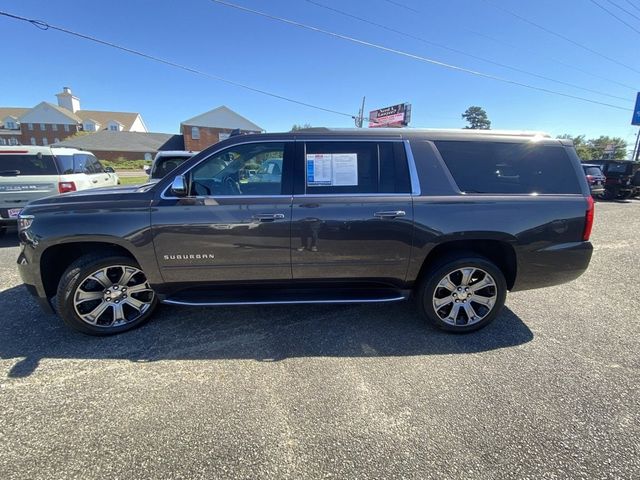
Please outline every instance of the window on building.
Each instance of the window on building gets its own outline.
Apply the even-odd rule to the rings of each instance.
[[[95,131],[96,129],[96,125],[92,123],[85,123],[84,126],[84,130],[87,131]]]
[[[200,138],[200,133],[199,128],[194,126],[194,127],[191,128],[191,136],[193,140],[199,140]]]
[[[58,129],[58,125],[56,124],[52,124],[52,131],[57,131]]]
[[[54,143],[58,143],[60,142],[59,138],[55,137],[57,138],[54,138]]]
[[[28,123],[28,130],[34,130],[34,128],[33,123]]]
[[[2,138],[0,138],[0,145],[6,145],[7,141],[6,143],[6,139]]]
[[[150,153],[145,153],[144,156],[144,160],[147,161],[151,161],[152,159],[152,154]]]
[[[112,131],[119,131],[118,125],[116,124],[110,124],[109,126],[109,130]]]
[[[43,137],[42,141],[42,145],[45,146],[49,145],[48,144],[48,139],[45,137]]]
[[[11,145],[15,145],[14,146],[19,144],[18,140],[14,137],[11,137],[9,141],[10,146]]]
[[[44,123],[40,123],[40,130],[42,131],[46,131],[46,125]]]
[[[31,137],[30,140],[31,145],[36,145],[36,141],[35,137]]]
[[[65,124],[64,126],[64,130],[65,132],[69,132],[70,130],[70,128],[68,124]]]
[[[10,120],[6,122],[5,128],[10,129],[16,129],[17,127],[15,122],[11,120]]]

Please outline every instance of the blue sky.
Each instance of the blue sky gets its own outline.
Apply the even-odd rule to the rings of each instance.
[[[363,94],[367,96],[367,110],[402,102],[413,103],[413,127],[454,128],[465,125],[459,115],[470,105],[484,106],[495,128],[544,130],[554,134],[616,135],[633,142],[637,128],[630,125],[631,112],[546,94],[446,69],[247,14],[206,0],[81,2],[22,0],[0,1],[0,10],[42,20],[130,47],[242,83],[324,107],[356,114]],[[526,83],[631,108],[635,98],[635,91],[555,63],[551,57],[640,90],[640,74],[608,61],[540,31],[490,6],[498,4],[640,71],[638,48],[640,35],[613,19],[588,0],[538,0],[534,2],[499,0],[396,0],[420,11],[412,11],[385,0],[313,0],[417,36],[528,71],[627,99],[620,100],[585,92],[489,64],[338,15],[303,0],[230,0],[236,3],[396,49]],[[0,80],[0,106],[32,106],[43,100],[55,101],[54,94],[68,84],[80,98],[83,108],[140,111],[150,131],[176,132],[181,121],[224,103],[269,131],[288,130],[293,123],[340,127],[353,127],[353,120],[257,94],[52,31],[41,31],[28,24],[0,17],[0,32],[4,42]],[[500,40],[499,44],[470,32],[486,33]],[[640,29],[640,21],[622,13],[625,19]],[[613,0],[640,16],[625,0]],[[630,0],[640,7],[640,0]]]

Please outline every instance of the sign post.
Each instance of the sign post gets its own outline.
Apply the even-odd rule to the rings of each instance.
[[[636,126],[640,126],[640,92],[638,92],[634,109],[631,124]],[[632,161],[640,161],[640,128],[637,136],[635,148],[633,154]]]

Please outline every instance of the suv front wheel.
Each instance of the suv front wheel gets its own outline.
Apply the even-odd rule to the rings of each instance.
[[[149,285],[144,273],[133,259],[121,256],[102,256],[88,255],[80,258],[70,265],[61,278],[57,293],[57,311],[67,325],[85,334],[104,336],[123,332],[139,326],[148,321],[157,303],[156,295]]]
[[[495,319],[505,302],[507,289],[504,273],[494,264],[485,258],[477,256],[461,256],[450,258],[439,263],[430,270],[418,290],[418,299],[420,310],[429,322],[441,329],[453,332],[468,332],[480,329]]]

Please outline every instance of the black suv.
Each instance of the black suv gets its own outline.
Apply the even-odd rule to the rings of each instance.
[[[593,160],[588,162],[599,167],[606,177],[605,186],[605,190],[603,197],[609,200],[618,198],[623,199],[630,198],[634,193],[635,188],[633,180],[635,169],[637,164],[631,161],[619,160]]]
[[[31,202],[18,219],[21,250],[17,263],[24,282],[46,310],[52,311],[51,301],[66,324],[87,334],[105,335],[121,332],[147,322],[158,302],[179,305],[217,305],[394,302],[414,297],[423,316],[441,329],[462,332],[478,329],[492,321],[503,306],[507,291],[537,288],[572,281],[586,270],[593,250],[589,240],[593,217],[593,201],[578,158],[570,142],[537,135],[489,131],[368,130],[327,130],[232,137],[199,153],[156,184],[67,194]]]

